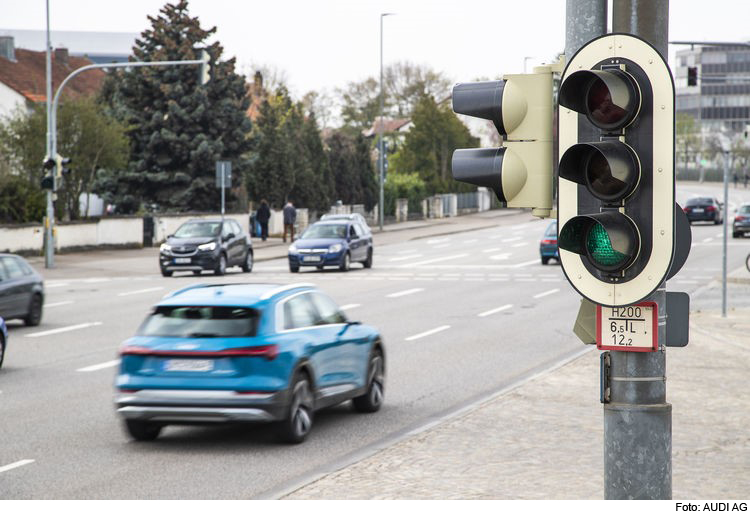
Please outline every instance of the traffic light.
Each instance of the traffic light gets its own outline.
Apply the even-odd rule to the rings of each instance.
[[[499,148],[458,149],[454,152],[452,160],[452,173],[455,180],[492,189],[501,203],[510,208],[532,208],[532,214],[541,217],[549,217],[552,207],[552,192],[553,174],[552,151],[553,96],[552,70],[550,66],[536,67],[533,74],[519,74],[505,75],[502,80],[456,84],[452,95],[453,109],[455,113],[491,120],[503,140]]]
[[[698,68],[696,67],[688,67],[687,74],[688,72],[688,86],[697,86],[698,76]]]
[[[56,164],[54,160],[49,157],[44,159],[43,164],[43,175],[40,184],[42,189],[49,190],[54,190],[54,173],[51,171],[55,168]]]
[[[54,191],[62,188],[65,178],[70,174],[71,170],[68,166],[72,159],[63,157],[59,154],[57,154],[55,159],[56,161],[56,170],[54,186]]]
[[[558,242],[562,266],[566,276],[575,289],[592,302],[607,306],[622,306],[638,302],[653,293],[665,279],[672,264],[675,237],[674,144],[674,87],[667,63],[650,44],[632,35],[612,34],[591,40],[570,59],[562,77],[559,95]]]

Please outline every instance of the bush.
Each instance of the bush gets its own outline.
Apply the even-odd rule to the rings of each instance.
[[[385,216],[395,216],[396,202],[397,199],[408,199],[409,203],[408,207],[410,213],[421,211],[421,201],[428,196],[425,182],[421,179],[417,173],[412,173],[408,174],[388,174],[384,187]]]
[[[8,176],[0,179],[0,223],[20,223],[41,222],[45,213],[46,204],[44,192],[37,186],[30,185],[28,179],[22,177]]]

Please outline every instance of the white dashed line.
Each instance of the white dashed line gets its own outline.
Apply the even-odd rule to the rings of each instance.
[[[484,253],[490,253],[500,251],[503,249],[501,248],[488,248],[490,249],[485,249],[481,251]]]
[[[165,288],[163,287],[153,287],[155,288],[150,288],[132,291],[120,293],[119,292],[118,296],[126,296],[157,291],[163,290]]]
[[[86,323],[64,327],[45,331],[28,334],[25,335],[25,337],[41,337],[49,335],[82,329],[94,326],[102,325],[102,322],[89,322],[91,323]]]
[[[510,247],[518,248],[516,247],[522,247],[528,245],[528,242],[522,242],[520,243],[514,244]]]
[[[120,360],[118,359],[103,363],[77,369],[77,372],[91,372],[108,368],[116,366],[120,364]]]
[[[428,260],[410,264],[404,265],[401,267],[422,266],[428,264],[450,260],[467,257],[469,255],[465,254],[452,255]]]
[[[538,294],[533,296],[533,298],[538,299],[546,296],[551,295],[560,291],[559,289],[553,289]]]
[[[70,284],[67,282],[63,282],[61,283],[49,283],[45,284],[45,288],[47,289],[61,287],[67,286]]]
[[[386,297],[391,298],[395,298],[413,294],[418,292],[423,291],[423,288],[415,288],[407,290],[406,290],[386,295]]]
[[[501,242],[506,243],[522,240],[522,237],[511,237],[513,238],[508,238],[501,241]]]
[[[433,246],[433,248],[438,249],[440,249],[451,246],[451,243],[443,243],[445,244],[441,244]]]
[[[44,308],[49,308],[66,305],[71,304],[75,301],[59,301],[61,302],[48,303],[44,304]]]
[[[348,304],[346,305],[340,306],[340,309],[343,310],[353,309],[361,306],[361,304]]]
[[[17,462],[0,467],[0,473],[14,469],[34,462],[36,460],[30,459],[25,459]]]
[[[440,239],[435,239],[427,241],[427,244],[437,244],[441,243],[446,242],[450,239],[446,238],[442,238]]]
[[[417,258],[422,257],[422,254],[413,254],[411,255],[391,258],[390,257],[389,262],[394,262],[406,260],[414,258]]]
[[[412,341],[438,333],[450,328],[450,325],[444,325],[425,332],[408,337],[404,340],[408,341]]]
[[[508,266],[509,267],[514,268],[518,268],[528,266],[532,264],[540,263],[538,259],[534,259],[536,260],[533,260],[517,264]]]
[[[478,314],[479,317],[485,317],[505,310],[509,309],[514,305],[510,304],[507,304],[500,307],[489,310]]]

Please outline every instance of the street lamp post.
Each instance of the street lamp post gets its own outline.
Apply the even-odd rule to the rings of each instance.
[[[378,133],[379,137],[378,142],[379,170],[379,189],[380,193],[379,202],[379,229],[383,231],[384,215],[384,166],[383,131],[384,94],[383,89],[383,18],[387,16],[395,15],[395,13],[381,13],[380,16],[380,107],[378,129]]]

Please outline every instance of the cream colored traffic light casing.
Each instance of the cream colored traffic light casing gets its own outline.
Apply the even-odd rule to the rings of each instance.
[[[581,255],[560,248],[561,264],[568,279],[578,292],[591,301],[605,306],[621,306],[636,303],[655,291],[668,274],[672,260],[674,241],[674,87],[670,70],[661,55],[645,41],[630,35],[614,34],[598,38],[583,47],[569,62],[562,78],[563,83],[571,74],[583,70],[591,70],[604,61],[609,61],[614,67],[621,58],[635,63],[647,74],[653,93],[653,130],[650,147],[653,154],[650,174],[641,174],[641,178],[650,178],[653,183],[652,218],[649,237],[652,241],[650,256],[638,276],[625,282],[614,282],[601,279],[588,270]],[[578,194],[579,185],[567,179],[558,178],[558,230],[579,213]],[[578,143],[579,120],[587,120],[586,116],[561,106],[559,110],[559,154],[561,158],[568,149]],[[624,204],[619,212],[626,213]],[[642,241],[644,233],[639,233]]]

